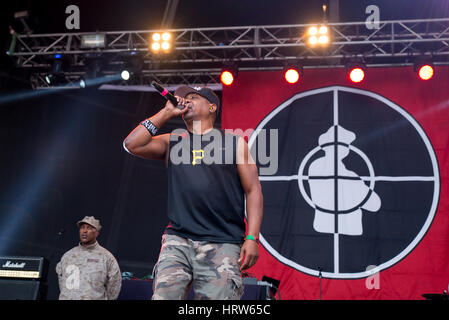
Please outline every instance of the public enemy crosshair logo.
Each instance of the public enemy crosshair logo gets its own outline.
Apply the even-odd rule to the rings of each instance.
[[[276,259],[289,266],[316,277],[321,269],[325,278],[360,278],[372,275],[374,270],[367,270],[367,266],[377,266],[376,272],[390,267],[404,258],[416,247],[431,225],[438,205],[440,186],[438,166],[435,154],[429,140],[421,127],[411,115],[399,106],[377,94],[367,91],[335,86],[304,92],[296,95],[282,104],[265,117],[249,140],[250,148],[256,143],[258,129],[279,129],[279,170],[274,176],[260,176],[264,197],[264,218],[261,230],[261,243]]]
[[[375,178],[372,166],[368,158],[358,149],[349,144],[355,140],[355,135],[336,124],[319,137],[319,145],[306,156],[301,163],[298,175],[299,188],[303,197],[311,207],[315,209],[314,230],[324,233],[354,235],[362,235],[363,231],[362,222],[362,209],[373,211],[379,211],[381,201],[374,191]],[[369,170],[369,186],[365,185],[363,179],[355,172],[347,169],[343,162],[344,158],[348,156],[351,151],[356,152],[363,160]],[[311,156],[321,150],[325,151],[325,155],[314,160],[309,166],[308,175],[304,175],[304,168]],[[308,181],[311,197],[306,193],[304,185],[304,181]]]

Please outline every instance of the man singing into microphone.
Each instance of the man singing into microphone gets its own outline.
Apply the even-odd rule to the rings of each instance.
[[[195,299],[240,299],[243,293],[243,283],[240,272],[256,264],[259,254],[258,239],[263,213],[263,199],[257,170],[245,140],[240,137],[212,128],[220,107],[219,99],[210,88],[192,88],[182,85],[175,92],[179,108],[168,101],[163,109],[155,115],[143,121],[125,139],[123,145],[127,152],[143,158],[165,160],[168,170],[168,211],[169,223],[162,237],[162,245],[159,257],[154,269],[154,290],[153,299],[167,299],[172,300],[185,299],[193,283]],[[155,135],[169,118],[182,116],[188,130],[176,130],[170,134]],[[247,228],[245,233],[244,210],[246,196]]]

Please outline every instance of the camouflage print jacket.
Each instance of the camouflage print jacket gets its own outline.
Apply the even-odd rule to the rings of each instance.
[[[82,246],[81,244],[65,253],[56,267],[59,283],[60,293],[59,300],[113,300],[117,299],[121,288],[122,278],[118,263],[111,253],[97,243],[87,246]]]

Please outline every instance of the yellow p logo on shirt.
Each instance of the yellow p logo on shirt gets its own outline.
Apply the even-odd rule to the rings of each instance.
[[[193,156],[192,166],[193,165],[194,165],[198,163],[196,160],[200,160],[204,158],[204,150],[200,149],[201,150],[192,150]],[[199,155],[197,154],[198,152],[199,154]]]

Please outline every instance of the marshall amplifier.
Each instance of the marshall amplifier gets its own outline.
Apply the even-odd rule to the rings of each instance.
[[[0,256],[0,278],[40,279],[43,278],[44,261],[44,257],[29,257],[7,256]]]
[[[0,256],[0,300],[33,300],[42,299],[45,297],[46,287],[45,283],[46,279],[46,274],[48,263],[43,257],[8,256]]]

